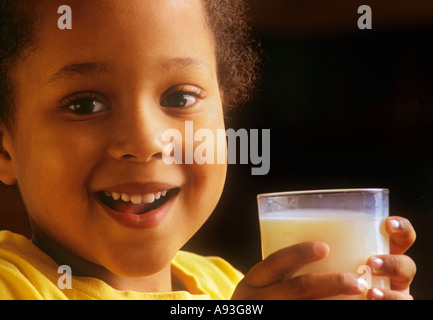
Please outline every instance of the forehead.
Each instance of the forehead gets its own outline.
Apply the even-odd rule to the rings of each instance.
[[[125,1],[115,0],[70,0],[66,2],[71,9],[73,20],[73,29],[80,31],[89,31],[96,30],[101,23],[105,22],[104,29],[110,30],[113,25],[119,31],[129,30],[138,22],[144,27],[153,27],[153,32],[156,36],[161,35],[162,29],[158,25],[168,24],[174,27],[181,26],[186,22],[191,26],[204,23],[204,7],[201,0],[129,0]],[[57,12],[62,6],[62,1],[43,0],[38,7],[45,32],[58,28],[57,23],[58,19],[63,13]]]
[[[127,64],[132,65],[138,61],[145,62],[153,61],[157,58],[162,63],[174,65],[163,60],[180,61],[200,61],[213,65],[215,60],[211,34],[207,26],[201,0],[130,0],[126,1],[112,0],[94,0],[90,1],[74,0],[67,2],[72,11],[72,30],[60,30],[57,23],[62,14],[57,12],[61,2],[47,0],[42,2],[39,8],[40,15],[38,33],[38,46],[28,62],[37,71],[35,77],[40,77],[39,81],[48,81],[48,75],[54,75],[64,66],[97,61],[106,63],[113,67],[123,67]]]

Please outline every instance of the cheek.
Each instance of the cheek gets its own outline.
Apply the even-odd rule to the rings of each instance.
[[[183,226],[183,230],[189,230],[189,237],[193,235],[205,222],[213,212],[220,199],[224,186],[226,171],[226,165],[208,164],[200,165],[195,164],[191,165],[186,165],[189,176],[188,179],[188,183],[182,196],[180,212],[184,212],[184,219],[179,220],[176,222],[179,229],[182,224]]]
[[[89,195],[86,183],[91,175],[97,159],[98,148],[94,141],[81,139],[75,132],[68,132],[67,128],[59,131],[46,127],[46,130],[35,131],[39,128],[32,128],[37,134],[31,134],[23,131],[17,138],[16,162],[18,183],[29,217],[37,226],[58,240],[69,239],[68,230],[81,230],[86,217],[85,213],[91,209],[88,199]]]
[[[24,198],[52,198],[52,204],[54,204],[54,199],[61,199],[56,202],[63,202],[69,198],[79,201],[76,196],[86,197],[84,186],[87,178],[91,171],[92,166],[97,160],[96,154],[98,149],[94,142],[90,139],[85,140],[77,138],[77,134],[66,130],[52,130],[52,128],[36,131],[39,128],[33,128],[33,134],[23,132],[17,138],[16,144],[19,148],[16,153],[16,167],[18,183]]]
[[[185,186],[184,198],[182,202],[186,206],[182,209],[189,217],[189,224],[198,227],[208,218],[216,206],[221,196],[224,187],[227,169],[225,129],[222,112],[215,105],[211,112],[207,112],[205,117],[195,119],[189,123],[190,127],[183,123],[180,124],[183,139],[182,143],[183,161],[187,153],[189,159],[192,160],[192,164],[184,164],[180,165],[186,174],[188,183]],[[222,157],[218,157],[222,150]],[[184,131],[181,127],[185,126]]]
[[[190,190],[193,208],[203,208],[203,210],[208,216],[213,211],[219,200],[223,190],[226,178],[227,164],[226,158],[224,155],[222,163],[218,162],[217,148],[220,148],[226,155],[226,146],[225,139],[221,140],[215,140],[213,151],[214,152],[213,163],[198,164],[196,160],[203,154],[201,152],[195,155],[193,164],[187,166],[190,177]],[[194,151],[204,151],[203,142],[194,142]],[[207,144],[204,146],[208,146],[207,153],[213,144]]]
[[[225,183],[227,164],[205,164],[201,165],[195,164],[193,165],[194,169],[194,178],[192,183],[196,190],[195,191],[197,195],[200,195],[200,200],[206,197],[210,199],[214,198],[218,199],[222,192]]]

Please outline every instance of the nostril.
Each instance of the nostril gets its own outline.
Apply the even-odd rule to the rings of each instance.
[[[154,158],[161,159],[163,158],[162,152],[158,152],[160,153],[155,153],[153,156]]]
[[[135,158],[137,157],[131,154],[125,154],[124,156],[123,154],[121,158],[124,159],[128,159]]]
[[[136,156],[132,154],[125,154],[121,156],[122,161],[123,160],[139,160],[139,157]],[[156,153],[152,155],[151,158],[147,159],[146,161],[151,159],[152,158],[162,159],[162,153]]]

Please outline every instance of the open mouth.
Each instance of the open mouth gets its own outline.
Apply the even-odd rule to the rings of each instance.
[[[141,215],[153,210],[157,209],[163,205],[180,190],[176,187],[175,189],[163,190],[154,193],[140,194],[132,194],[117,192],[102,191],[95,193],[100,202],[109,208],[116,211],[130,214]]]

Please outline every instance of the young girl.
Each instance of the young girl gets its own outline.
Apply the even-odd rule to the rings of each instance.
[[[365,290],[365,283],[352,273],[312,274],[290,278],[290,274],[298,267],[327,255],[327,244],[313,242],[303,243],[280,250],[255,266],[244,276],[220,258],[199,256],[179,250],[207,219],[218,202],[224,185],[226,164],[164,164],[162,152],[166,144],[161,137],[166,129],[176,129],[184,134],[185,121],[193,121],[194,130],[209,129],[216,135],[217,129],[224,129],[224,111],[242,100],[251,86],[257,60],[248,40],[242,2],[230,0],[141,1],[96,0],[92,1],[68,0],[72,13],[72,29],[59,29],[58,1],[21,1],[1,1],[1,75],[0,180],[7,185],[18,184],[33,230],[32,241],[7,231],[0,231],[0,298],[7,299],[304,299],[347,294],[358,294]],[[416,270],[413,261],[402,254],[413,244],[415,233],[409,222],[401,217],[391,217],[385,224],[391,240],[391,255],[371,258],[368,262],[375,274],[391,277],[392,290],[370,289],[367,297],[378,299],[410,299],[409,286]],[[67,266],[72,273],[70,285],[61,285],[59,265]]]

